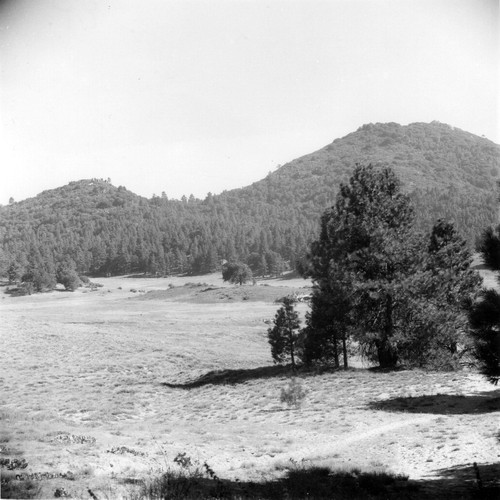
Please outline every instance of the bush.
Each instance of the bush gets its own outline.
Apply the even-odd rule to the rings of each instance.
[[[231,498],[229,490],[224,481],[221,480],[209,465],[205,462],[201,465],[192,459],[185,453],[180,453],[174,458],[174,462],[179,469],[169,469],[160,476],[145,484],[139,494],[139,498],[187,499],[210,498]]]
[[[31,283],[33,288],[35,292],[41,292],[55,289],[56,283],[56,279],[55,275],[43,269],[35,269],[27,272],[22,278],[25,286],[28,286],[27,283]]]
[[[30,499],[39,497],[41,487],[37,482],[30,479],[26,480],[16,480],[15,474],[11,474],[3,470],[2,469],[1,490],[1,498],[22,499]]]
[[[70,291],[74,291],[80,286],[81,282],[80,278],[74,270],[68,270],[63,272],[58,275],[58,282],[62,284],[66,290]]]
[[[301,382],[296,380],[296,378],[292,378],[286,386],[281,389],[280,399],[281,403],[286,403],[289,407],[293,407],[297,408],[300,407],[307,394],[307,390],[303,386]]]

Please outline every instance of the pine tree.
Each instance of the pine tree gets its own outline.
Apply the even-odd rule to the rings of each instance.
[[[335,205],[322,215],[319,239],[312,244],[305,275],[313,279],[315,289],[304,342],[306,358],[312,360],[331,359],[338,366],[338,341],[354,334],[364,354],[377,360],[382,368],[392,368],[399,362],[421,365],[431,364],[440,368],[452,365],[466,349],[466,303],[474,298],[480,283],[477,273],[470,268],[471,256],[464,241],[456,232],[452,224],[442,221],[436,223],[429,238],[413,229],[413,211],[409,198],[401,192],[399,180],[389,168],[376,169],[370,165],[357,167],[348,184],[342,186]]]
[[[481,235],[477,244],[477,250],[482,256],[485,264],[489,267],[495,270],[500,270],[500,225],[495,228],[491,227],[486,228]]]
[[[479,363],[481,372],[491,383],[497,385],[500,379],[500,294],[494,289],[482,290],[480,300],[472,308],[469,314],[469,318],[472,329],[472,334],[475,344],[475,356]]]
[[[282,363],[290,358],[293,371],[296,367],[297,345],[298,344],[300,323],[298,314],[294,307],[295,302],[293,298],[286,296],[283,300],[283,306],[277,311],[274,321],[274,327],[268,329],[268,340],[271,347],[271,355],[275,363]]]
[[[342,353],[344,369],[348,367],[347,340],[353,327],[352,314],[353,307],[351,299],[352,290],[340,268],[331,262],[324,280],[314,285],[312,297],[310,305],[311,309],[306,315],[306,323],[304,345],[304,359],[306,363],[333,363],[336,368],[340,366],[340,357]]]
[[[314,281],[322,294],[331,295],[328,277],[334,275],[338,279],[339,273],[331,273],[332,265],[342,270],[343,282],[350,282],[357,296],[357,303],[363,313],[357,315],[358,325],[362,331],[371,333],[370,337],[363,337],[362,341],[374,346],[381,367],[394,367],[398,361],[397,349],[393,341],[395,331],[396,285],[411,269],[408,260],[410,256],[406,247],[413,218],[413,212],[408,197],[401,193],[399,181],[391,169],[375,169],[372,165],[364,166],[358,165],[347,185],[342,185],[335,205],[322,216],[320,238],[311,247],[310,264],[307,273]],[[343,288],[340,281],[335,287]],[[354,307],[353,301],[349,307]]]

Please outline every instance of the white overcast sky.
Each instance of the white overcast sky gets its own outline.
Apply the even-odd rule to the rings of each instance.
[[[113,183],[148,197],[165,191],[169,197],[178,198],[183,194],[200,197],[256,182],[279,165],[320,148],[370,122],[410,122],[439,120],[500,143],[499,86],[499,0],[246,0],[0,0],[0,162],[1,168],[0,203],[6,204],[11,196],[17,201],[81,178],[111,178]]]

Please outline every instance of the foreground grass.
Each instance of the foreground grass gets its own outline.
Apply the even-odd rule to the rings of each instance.
[[[199,469],[190,473],[170,471],[143,486],[135,498],[139,499],[181,498],[190,499],[215,498],[240,499],[313,499],[361,499],[414,498],[419,489],[417,485],[408,483],[408,478],[376,473],[363,473],[358,470],[339,472],[333,472],[326,468],[315,467],[307,469],[296,469],[287,473],[283,478],[259,483],[222,480],[209,471],[205,474]]]
[[[161,479],[179,453],[186,452],[201,463],[206,460],[236,499],[241,485],[286,490],[284,480],[293,469],[293,461],[312,469],[347,472],[357,468],[367,474],[411,477],[406,485],[430,476],[446,475],[446,483],[431,482],[446,492],[451,484],[468,484],[476,479],[471,463],[477,462],[481,471],[498,460],[499,393],[474,373],[432,373],[420,371],[377,373],[363,369],[299,376],[307,394],[300,408],[286,405],[279,396],[290,380],[285,369],[273,367],[265,334],[277,304],[252,299],[196,304],[130,292],[130,282],[116,280],[114,289],[109,284],[96,293],[60,293],[0,300],[0,329],[4,363],[0,386],[0,459],[25,459],[28,467],[15,473],[4,487],[14,496],[16,487],[26,490],[17,496],[47,498],[66,492],[74,498],[90,498],[89,489],[100,499],[131,498]],[[203,297],[221,292],[196,288],[191,291]],[[204,474],[202,482],[213,489],[218,483]],[[14,479],[17,473],[26,474],[24,481]],[[337,472],[325,476],[328,484]]]

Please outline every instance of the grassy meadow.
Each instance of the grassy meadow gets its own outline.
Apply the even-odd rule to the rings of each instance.
[[[351,370],[315,375],[298,375],[307,394],[299,408],[280,402],[281,389],[288,383],[288,374],[273,368],[266,333],[278,306],[273,300],[293,292],[308,293],[308,282],[300,279],[264,281],[255,286],[233,287],[222,283],[219,274],[194,278],[157,279],[139,278],[105,278],[97,280],[104,286],[93,292],[82,288],[73,293],[62,291],[15,298],[3,292],[0,301],[2,359],[0,419],[0,456],[4,461],[25,460],[23,467],[2,466],[2,479],[17,476],[41,498],[70,495],[74,498],[91,498],[89,490],[98,498],[135,498],[142,482],[176,465],[173,460],[184,452],[195,463],[208,463],[218,477],[243,481],[263,481],[282,476],[288,470],[314,465],[343,470],[355,468],[365,471],[403,474],[416,481],[449,479],[474,484],[473,461],[486,475],[493,475],[500,460],[499,437],[500,400],[498,391],[474,372],[432,373],[422,371],[376,372],[357,361]],[[298,304],[302,320],[307,306]]]

